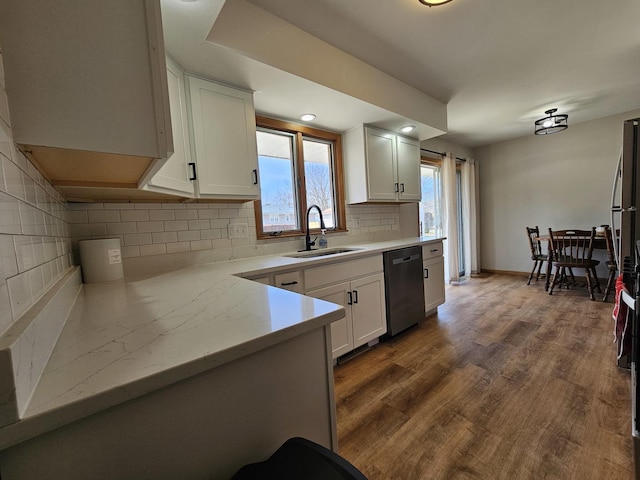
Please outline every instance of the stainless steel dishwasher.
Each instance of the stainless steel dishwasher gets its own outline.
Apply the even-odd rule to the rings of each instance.
[[[422,252],[422,246],[416,246],[390,251],[383,253],[386,306],[388,336],[393,336],[416,324],[424,318],[425,310]]]

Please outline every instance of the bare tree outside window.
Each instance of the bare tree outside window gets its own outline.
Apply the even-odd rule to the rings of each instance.
[[[306,139],[303,142],[304,162],[307,206],[315,204],[319,206],[323,213],[323,218],[327,228],[333,228],[335,225],[335,215],[333,189],[333,180],[331,172],[331,163],[332,153],[330,143]]]

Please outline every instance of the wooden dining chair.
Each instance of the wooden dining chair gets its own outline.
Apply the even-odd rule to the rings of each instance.
[[[615,254],[612,231],[609,226],[605,226],[605,238],[607,253],[607,258],[606,265],[608,269],[608,277],[602,301],[606,303],[608,295],[615,290],[616,273],[618,270],[617,260]]]
[[[541,243],[538,239],[540,235],[538,226],[533,227],[526,227],[526,230],[531,253],[531,259],[534,263],[526,285],[529,285],[535,273],[536,282],[538,280],[541,273],[542,266],[545,261],[548,261],[548,254],[543,253]]]
[[[584,270],[590,299],[595,300],[594,290],[601,291],[595,267],[601,262],[592,258],[595,233],[595,226],[590,231],[574,229],[553,231],[549,228],[549,234],[552,252],[553,275],[550,283],[549,294],[552,295],[556,286],[569,288],[570,285],[578,285],[572,271],[577,268]],[[566,276],[569,271],[570,278]]]

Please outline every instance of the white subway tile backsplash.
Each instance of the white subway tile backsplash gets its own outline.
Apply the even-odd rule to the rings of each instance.
[[[213,241],[214,243],[214,247],[217,248],[231,248],[232,246],[232,241],[227,238],[220,238],[222,239],[217,239]]]
[[[187,231],[189,230],[185,231],[178,231],[178,240],[179,242],[188,241],[197,241],[201,239],[200,232],[199,230],[195,230]]]
[[[14,320],[21,316],[32,304],[32,300],[31,289],[29,281],[28,272],[25,272],[9,278],[7,280],[12,313]]]
[[[104,203],[103,206],[104,210],[122,210],[126,211],[135,209],[134,204],[128,203]]]
[[[34,259],[35,265],[42,265],[45,261],[45,257],[43,241],[43,237],[35,236],[31,237],[33,247]]]
[[[218,210],[216,209],[208,209],[206,210],[197,210],[197,214],[199,219],[210,219],[219,218],[220,214]]]
[[[120,218],[121,222],[142,222],[150,220],[149,211],[147,210],[137,210],[134,209],[130,210],[124,210],[120,212]]]
[[[92,223],[97,222],[112,223],[121,221],[120,214],[120,210],[97,210],[93,211],[89,211],[88,214],[89,222]]]
[[[11,124],[10,119],[10,114],[8,104],[8,99],[3,86],[0,89],[0,118],[3,122],[7,124]],[[2,80],[4,81],[4,77]]]
[[[213,245],[211,240],[199,240],[197,241],[191,241],[191,251],[209,250],[213,248]]]
[[[107,235],[107,231],[106,224],[102,223],[90,223],[89,226],[89,234],[93,237],[102,237]]]
[[[22,232],[22,227],[20,219],[19,204],[18,200],[11,196],[0,192],[0,233],[9,234],[18,234]]]
[[[73,205],[71,216],[76,223],[72,225],[74,242],[82,235],[94,237],[96,225],[105,225],[109,236],[121,236],[124,258],[214,249],[224,250],[224,258],[283,252],[299,248],[299,239],[269,240],[258,240],[253,202],[243,204],[197,203],[164,203],[156,204],[140,203],[128,204],[128,209],[118,208],[119,204],[97,204]],[[395,206],[362,205],[347,207],[347,218],[349,233],[338,236],[358,235],[372,238],[376,232],[399,230],[399,208]],[[228,227],[229,223],[246,223],[248,227],[248,238],[228,239]],[[118,212],[121,219],[117,222],[101,222],[107,212]],[[86,212],[86,222],[79,212]]]
[[[0,278],[0,305],[2,305],[2,308],[0,308],[0,336],[13,322],[10,297],[7,283],[5,279]]]
[[[216,228],[221,229],[227,229],[229,224],[229,219],[212,219],[211,221],[210,219],[210,224],[211,228],[216,229]]]
[[[191,230],[202,230],[209,229],[210,227],[210,221],[208,220],[189,220],[188,223],[188,229]]]
[[[34,302],[38,300],[44,293],[44,280],[42,270],[42,266],[37,266],[27,272],[29,280],[29,284],[31,289],[32,301]]]
[[[139,209],[154,210],[162,209],[162,204],[156,203],[144,203],[140,204],[133,204],[135,209]]]
[[[23,200],[25,199],[24,179],[25,175],[16,164],[5,157],[0,157],[2,161],[2,166],[4,175],[5,187],[5,191],[10,195],[18,199]]]
[[[15,249],[13,236],[11,235],[0,234],[0,284],[4,284],[6,278],[16,275],[18,272],[18,268],[17,259],[15,253]]]
[[[221,209],[219,213],[221,219],[222,218],[238,218],[239,216],[238,209],[229,208],[227,209]]]
[[[124,234],[124,246],[134,246],[148,244],[152,244],[152,238],[150,233],[139,233],[135,234]]]
[[[215,239],[222,238],[222,236],[221,229],[212,229],[208,230],[203,230],[199,233],[201,233],[201,238],[204,239]]]
[[[25,200],[32,205],[37,206],[36,186],[36,182],[28,175],[23,175],[23,180],[25,195]]]
[[[187,220],[175,220],[173,221],[165,221],[164,223],[164,227],[165,231],[184,231],[188,230],[188,225]]]
[[[176,220],[175,214],[173,210],[161,210],[149,210],[149,220],[153,221]]]
[[[154,244],[163,243],[170,243],[177,242],[177,236],[178,238],[177,232],[153,232],[152,235],[152,240]]]
[[[107,235],[121,235],[134,233],[138,233],[137,224],[136,222],[121,222],[119,223],[106,223],[106,229]]]
[[[186,220],[197,219],[198,217],[198,211],[196,210],[190,210],[184,209],[186,210],[176,210],[175,213],[175,219],[178,220]]]
[[[151,221],[149,222],[137,222],[138,233],[164,232],[164,225],[163,221]]]
[[[163,242],[162,244],[146,245],[140,245],[140,256],[144,256],[159,255],[166,254],[166,246]]]
[[[88,217],[88,212],[86,211],[75,211],[75,210],[69,212],[69,216],[68,218],[70,223],[75,224],[87,223],[89,222]]]
[[[190,242],[175,242],[173,243],[166,243],[167,253],[175,253],[186,252],[190,251]]]
[[[140,250],[138,246],[123,246],[122,248],[121,246],[121,251],[122,257],[126,259],[126,258],[139,257],[140,255]]]
[[[27,235],[33,235],[37,234],[36,219],[36,209],[30,205],[25,203],[19,203],[20,221],[21,221],[22,231],[21,233]]]
[[[182,203],[163,203],[162,205],[162,209],[177,210],[184,210],[186,209],[186,205]]]

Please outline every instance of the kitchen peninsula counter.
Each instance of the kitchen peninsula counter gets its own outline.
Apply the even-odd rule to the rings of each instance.
[[[325,413],[310,422],[309,436],[330,447],[336,447],[332,368],[328,325],[345,316],[344,307],[241,278],[283,269],[337,262],[385,251],[442,240],[425,237],[356,245],[353,252],[314,258],[297,258],[275,255],[192,266],[153,274],[128,275],[126,279],[100,284],[84,284],[26,410],[19,421],[0,429],[0,458],[3,479],[21,478],[14,469],[26,458],[33,458],[39,443],[49,441],[75,449],[94,438],[87,431],[98,428],[107,443],[130,436],[130,429],[143,429],[164,416],[154,428],[169,430],[173,439],[184,423],[195,440],[181,439],[171,445],[172,452],[181,444],[191,445],[213,440],[204,432],[194,431],[194,421],[243,424],[224,427],[229,449],[245,444],[248,451],[267,451],[274,446],[250,423],[255,408],[255,423],[276,424],[285,434],[299,432],[300,422],[319,410]],[[179,471],[193,471],[194,478],[205,465],[180,465]],[[144,439],[163,434],[142,432]],[[71,431],[62,441],[56,437]],[[217,449],[224,455],[225,448],[216,444]],[[153,475],[163,476],[164,468]],[[236,429],[240,438],[233,437]]]

